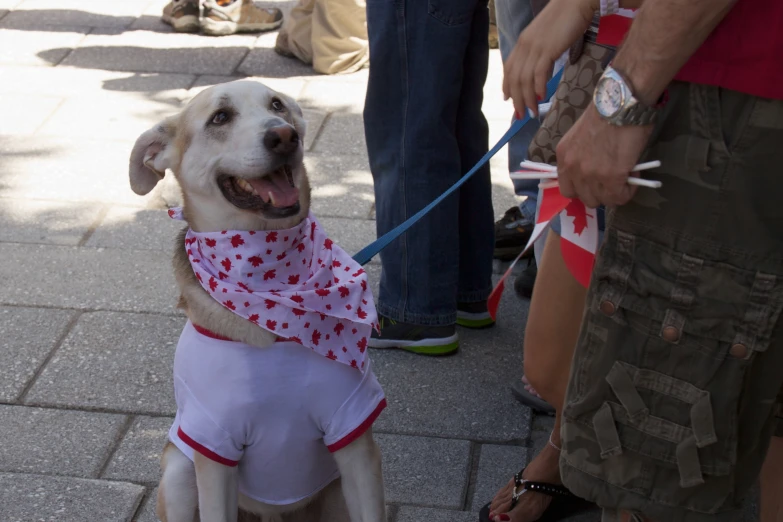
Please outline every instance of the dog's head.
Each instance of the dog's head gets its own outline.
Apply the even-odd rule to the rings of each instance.
[[[303,161],[303,143],[305,124],[301,110],[294,100],[257,82],[237,81],[212,87],[200,93],[178,114],[167,118],[139,137],[131,153],[129,171],[131,188],[139,195],[147,194],[164,176],[166,168],[173,171],[183,191],[184,213],[191,227],[200,232],[223,230],[266,230],[290,228],[299,223],[308,213],[310,202],[310,189]]]

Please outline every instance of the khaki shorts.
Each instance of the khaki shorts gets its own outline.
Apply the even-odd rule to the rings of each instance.
[[[745,495],[757,479],[772,434],[782,434],[777,418],[783,387],[783,103],[712,87],[675,83],[670,87],[670,99],[644,159],[661,159],[663,166],[646,176],[663,181],[662,189],[640,189],[632,202],[608,213],[607,229],[588,294],[585,315],[574,358],[564,412],[561,470],[565,484],[576,494],[604,506],[606,519],[619,508],[662,522],[736,522]]]

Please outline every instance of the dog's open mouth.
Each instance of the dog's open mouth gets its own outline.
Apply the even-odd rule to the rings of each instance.
[[[300,210],[299,197],[299,189],[295,186],[293,172],[290,166],[286,165],[256,178],[243,178],[226,174],[219,174],[217,182],[224,196],[232,205],[244,210],[261,211],[272,217],[285,217],[296,214]]]

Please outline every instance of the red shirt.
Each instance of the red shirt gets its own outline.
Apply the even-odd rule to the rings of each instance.
[[[765,98],[783,99],[783,0],[738,0],[732,9],[675,76],[674,80],[717,86]],[[602,17],[597,42],[612,45],[620,45],[633,19],[617,15]]]

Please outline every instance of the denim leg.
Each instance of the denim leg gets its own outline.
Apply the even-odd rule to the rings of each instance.
[[[480,120],[469,111],[461,117],[466,74],[475,75],[469,81],[483,83],[486,73],[477,65],[470,71],[465,70],[469,48],[474,37],[474,20],[478,9],[487,12],[487,0],[368,0],[367,15],[371,62],[364,114],[365,132],[375,192],[377,233],[382,235],[425,206],[452,185],[473,164],[463,165],[463,157],[475,153],[460,150],[461,142],[457,137],[458,119]],[[396,320],[416,324],[453,324],[455,320],[460,267],[460,195],[455,195],[443,202],[381,253],[382,273],[377,308],[380,313]],[[486,152],[488,139],[487,125],[484,120],[472,133],[473,146]],[[478,174],[476,185],[489,184],[489,175]],[[485,51],[488,26],[483,29]],[[478,99],[471,102],[481,107],[480,89]],[[491,206],[491,199],[478,197],[482,201]],[[491,259],[491,249],[485,254]]]
[[[520,34],[533,19],[533,11],[529,0],[496,0],[496,15],[499,38],[499,45],[502,58],[505,63],[510,54]],[[529,145],[540,126],[539,120],[531,120],[508,143],[508,162],[510,171],[518,170],[521,161],[526,159]],[[524,217],[532,223],[535,219],[538,190],[538,180],[513,180],[515,194],[527,197],[520,205],[520,209]]]
[[[459,202],[459,282],[457,300],[465,303],[485,301],[491,292],[492,254],[494,247],[494,213],[491,194],[490,166],[486,164],[461,188]],[[457,138],[461,156],[462,170],[466,171],[479,161],[488,149],[488,125],[481,108],[483,100],[483,90],[487,75],[489,58],[488,35],[489,18],[485,0],[474,12],[470,39],[464,61],[464,76],[459,109],[457,117]]]

